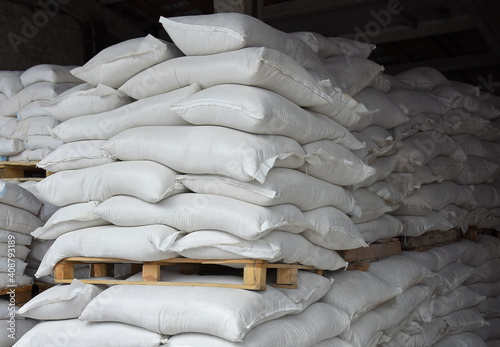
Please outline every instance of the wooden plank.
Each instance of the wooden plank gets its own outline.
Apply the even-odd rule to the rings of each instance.
[[[74,276],[74,266],[72,263],[66,262],[60,262],[55,266],[54,273],[54,280],[59,283],[67,283],[65,282],[59,282],[59,280],[64,280],[68,279],[70,281],[69,283],[73,280]]]
[[[401,249],[401,242],[397,239],[391,239],[386,243],[374,243],[367,247],[363,247],[350,250],[338,251],[339,255],[348,263],[362,261],[366,261],[378,259],[392,255],[400,254],[402,250]]]
[[[357,261],[355,262],[349,263],[347,270],[348,270],[367,271],[368,270],[371,263],[368,261]]]
[[[243,282],[244,286],[251,286],[259,290],[264,290],[266,287],[266,278],[267,272],[265,267],[260,264],[248,264],[244,267]]]
[[[277,275],[276,284],[279,285],[292,285],[297,283],[298,279],[298,269],[292,268],[278,268],[277,271]]]
[[[90,276],[93,277],[108,277],[113,276],[113,264],[99,263],[97,264],[91,264],[90,269]]]
[[[9,296],[9,298],[14,295],[15,301],[16,304],[20,304],[28,302],[32,297],[32,292],[33,288],[32,285],[25,285],[27,286],[14,287],[4,288],[0,289],[0,296]],[[12,292],[13,290],[16,294],[11,294]]]
[[[152,264],[144,264],[142,267],[142,280],[148,282],[155,281],[155,282],[160,280],[160,265]]]
[[[444,231],[430,231],[418,237],[402,237],[401,240],[402,248],[406,250],[416,250],[418,251],[427,249],[429,247],[434,247],[453,242],[458,240],[458,233],[456,229],[452,229]]]

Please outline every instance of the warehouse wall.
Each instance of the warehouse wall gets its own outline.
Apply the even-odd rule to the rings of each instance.
[[[34,65],[45,63],[64,65],[81,65],[84,61],[84,50],[82,29],[79,23],[70,16],[60,13],[58,9],[61,4],[70,0],[40,0],[24,3],[5,1],[0,1],[0,70],[24,70]]]

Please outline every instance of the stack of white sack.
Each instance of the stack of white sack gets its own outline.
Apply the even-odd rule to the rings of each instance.
[[[448,81],[442,74],[432,68],[415,68],[394,77],[388,77],[391,87],[386,95],[409,117],[407,121],[386,131],[384,136],[384,129],[370,127],[361,132],[380,145],[388,145],[394,140],[391,155],[367,163],[385,173],[371,190],[384,200],[392,216],[383,215],[385,225],[391,225],[386,219],[394,220],[393,215],[403,226],[402,236],[419,236],[428,231],[460,228],[465,232],[470,224],[485,228],[498,228],[500,193],[497,185],[490,185],[498,175],[498,163],[500,130],[492,119],[497,118],[500,112],[493,104],[496,99],[492,96],[485,99],[480,97],[478,88],[461,83]],[[368,230],[373,224],[357,224],[360,231]],[[381,213],[384,205],[372,202],[369,206],[380,206]],[[369,107],[369,100],[359,100]]]
[[[457,341],[461,341],[467,345],[476,346],[491,346],[498,337],[497,325],[498,309],[498,296],[500,292],[498,271],[493,268],[498,265],[500,252],[500,241],[496,238],[483,234],[477,243],[465,240],[457,243],[435,248],[422,252],[403,252],[405,256],[409,257],[427,267],[437,275],[432,296],[397,329],[390,335],[385,334],[383,346],[456,346]]]
[[[45,64],[33,67],[23,72],[0,72],[0,92],[6,96],[0,103],[0,155],[4,160],[15,161],[39,161],[56,148],[60,146],[62,142],[50,136],[50,130],[60,122],[43,109],[42,105],[52,100],[61,94],[83,82],[68,72],[74,67]]]
[[[184,57],[172,44],[163,44],[169,56],[124,81],[112,81],[116,74],[108,76],[98,71],[94,80],[75,69],[74,74],[88,82],[110,85],[138,100],[114,110],[67,119],[54,129],[54,134],[69,145],[95,143],[94,148],[107,151],[107,161],[76,160],[86,165],[68,167],[63,164],[72,160],[60,160],[61,167],[42,166],[55,173],[38,184],[37,188],[51,203],[63,207],[57,212],[62,214],[75,204],[96,204],[92,210],[69,216],[63,221],[96,222],[94,226],[79,225],[40,237],[57,238],[44,259],[37,275],[47,275],[63,255],[83,255],[86,245],[74,250],[75,242],[102,230],[109,232],[109,247],[116,248],[111,239],[123,229],[131,233],[141,229],[163,234],[170,230],[173,245],[158,241],[157,255],[144,254],[142,258],[180,255],[195,258],[253,258],[303,264],[331,270],[347,266],[334,250],[356,248],[366,246],[358,230],[347,215],[358,214],[357,204],[347,187],[361,182],[375,173],[351,152],[364,146],[347,129],[331,118],[305,108],[336,103],[340,113],[357,116],[356,110],[363,107],[336,89],[326,90],[316,77],[329,74],[310,48],[294,37],[275,30],[248,16],[231,14],[198,17],[213,26],[244,23],[255,30],[267,30],[276,39],[259,43],[283,50],[278,41],[286,37],[302,55],[304,66],[315,70],[310,73],[295,60],[277,50],[265,47],[231,47]],[[107,59],[123,71],[143,60],[126,58],[135,56],[120,44],[109,48],[101,58],[90,60],[104,65]],[[184,47],[188,41],[191,49],[220,49],[215,42],[208,47],[192,41],[192,37],[181,39],[168,32],[184,53],[195,54]],[[108,256],[124,250],[102,250]],[[135,256],[128,253],[115,256],[125,258]],[[203,43],[214,40],[198,37]],[[186,17],[188,28],[193,17]],[[39,165],[49,164],[49,157]],[[176,79],[165,77],[172,72]]]
[[[30,251],[29,247],[32,240],[31,232],[44,224],[37,216],[41,208],[42,204],[34,195],[27,190],[15,184],[6,181],[0,180],[0,277],[0,288],[5,289],[12,285],[20,287],[32,283],[33,278],[25,274],[25,270],[27,266],[26,260]]]

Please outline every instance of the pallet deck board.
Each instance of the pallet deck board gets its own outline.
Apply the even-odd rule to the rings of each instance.
[[[377,243],[373,243],[369,246],[348,250],[338,251],[339,255],[349,264],[347,268],[349,270],[356,270],[365,271],[368,269],[370,262],[382,259],[392,255],[396,255],[402,252],[400,241],[396,237],[388,240]]]
[[[455,242],[459,239],[459,232],[456,228],[444,231],[431,231],[427,232],[420,236],[416,237],[401,237],[401,243],[404,250],[420,251],[424,251],[430,248],[444,245]]]
[[[118,258],[82,257],[70,257],[62,260],[55,266],[54,277],[56,283],[71,283],[74,277],[74,264],[91,264],[91,275],[99,278],[79,279],[82,283],[103,284],[149,285],[164,286],[197,286],[216,287],[235,288],[255,290],[264,290],[266,286],[267,274],[268,269],[276,269],[276,282],[274,286],[289,288],[297,288],[298,269],[313,271],[322,274],[322,271],[310,266],[295,264],[271,264],[264,260],[254,259],[204,259],[174,258],[152,261],[138,261]],[[188,274],[194,273],[200,265],[223,265],[226,264],[243,264],[242,284],[191,282],[174,282],[160,281],[160,266],[181,265],[181,273]],[[111,275],[112,265],[119,263],[135,264],[131,275],[142,270],[142,281],[128,281],[120,279],[101,279]]]
[[[38,181],[48,176],[49,173],[43,169],[37,167],[38,161],[18,162],[2,161],[0,164],[0,179],[6,180],[17,181]]]

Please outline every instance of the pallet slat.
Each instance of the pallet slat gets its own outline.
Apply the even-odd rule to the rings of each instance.
[[[132,273],[142,272],[142,281],[127,281],[120,279],[80,279],[83,283],[100,284],[154,285],[161,286],[195,286],[218,287],[235,288],[257,290],[264,290],[266,286],[267,274],[268,269],[276,269],[276,286],[287,288],[297,288],[298,269],[313,271],[322,274],[322,272],[310,266],[295,264],[270,264],[266,261],[257,259],[232,259],[226,260],[208,259],[172,258],[163,260],[143,262],[117,258],[81,257],[70,257],[62,260],[55,266],[54,278],[56,283],[71,283],[74,277],[74,264],[90,264],[93,271],[92,275],[98,277],[107,277],[111,276],[112,265],[118,263],[133,263]],[[166,282],[160,280],[160,266],[181,265],[181,273],[194,273],[200,265],[215,265],[231,264],[243,264],[243,275],[241,284],[186,282]]]
[[[433,247],[445,245],[459,240],[459,232],[456,228],[444,231],[430,231],[420,236],[416,237],[402,237],[401,240],[402,248],[405,250],[420,251],[424,251],[429,249]]]
[[[402,252],[401,244],[397,237],[384,242],[374,243],[367,247],[363,247],[349,250],[338,251],[339,255],[347,262],[349,263],[348,270],[353,270],[366,271],[369,267],[370,262],[382,259],[392,255],[396,255]]]
[[[34,161],[26,162],[13,162],[5,161],[0,163],[0,179],[6,180],[17,181],[29,181],[33,180],[38,181],[46,177],[49,173],[42,169],[35,166],[39,163]]]

